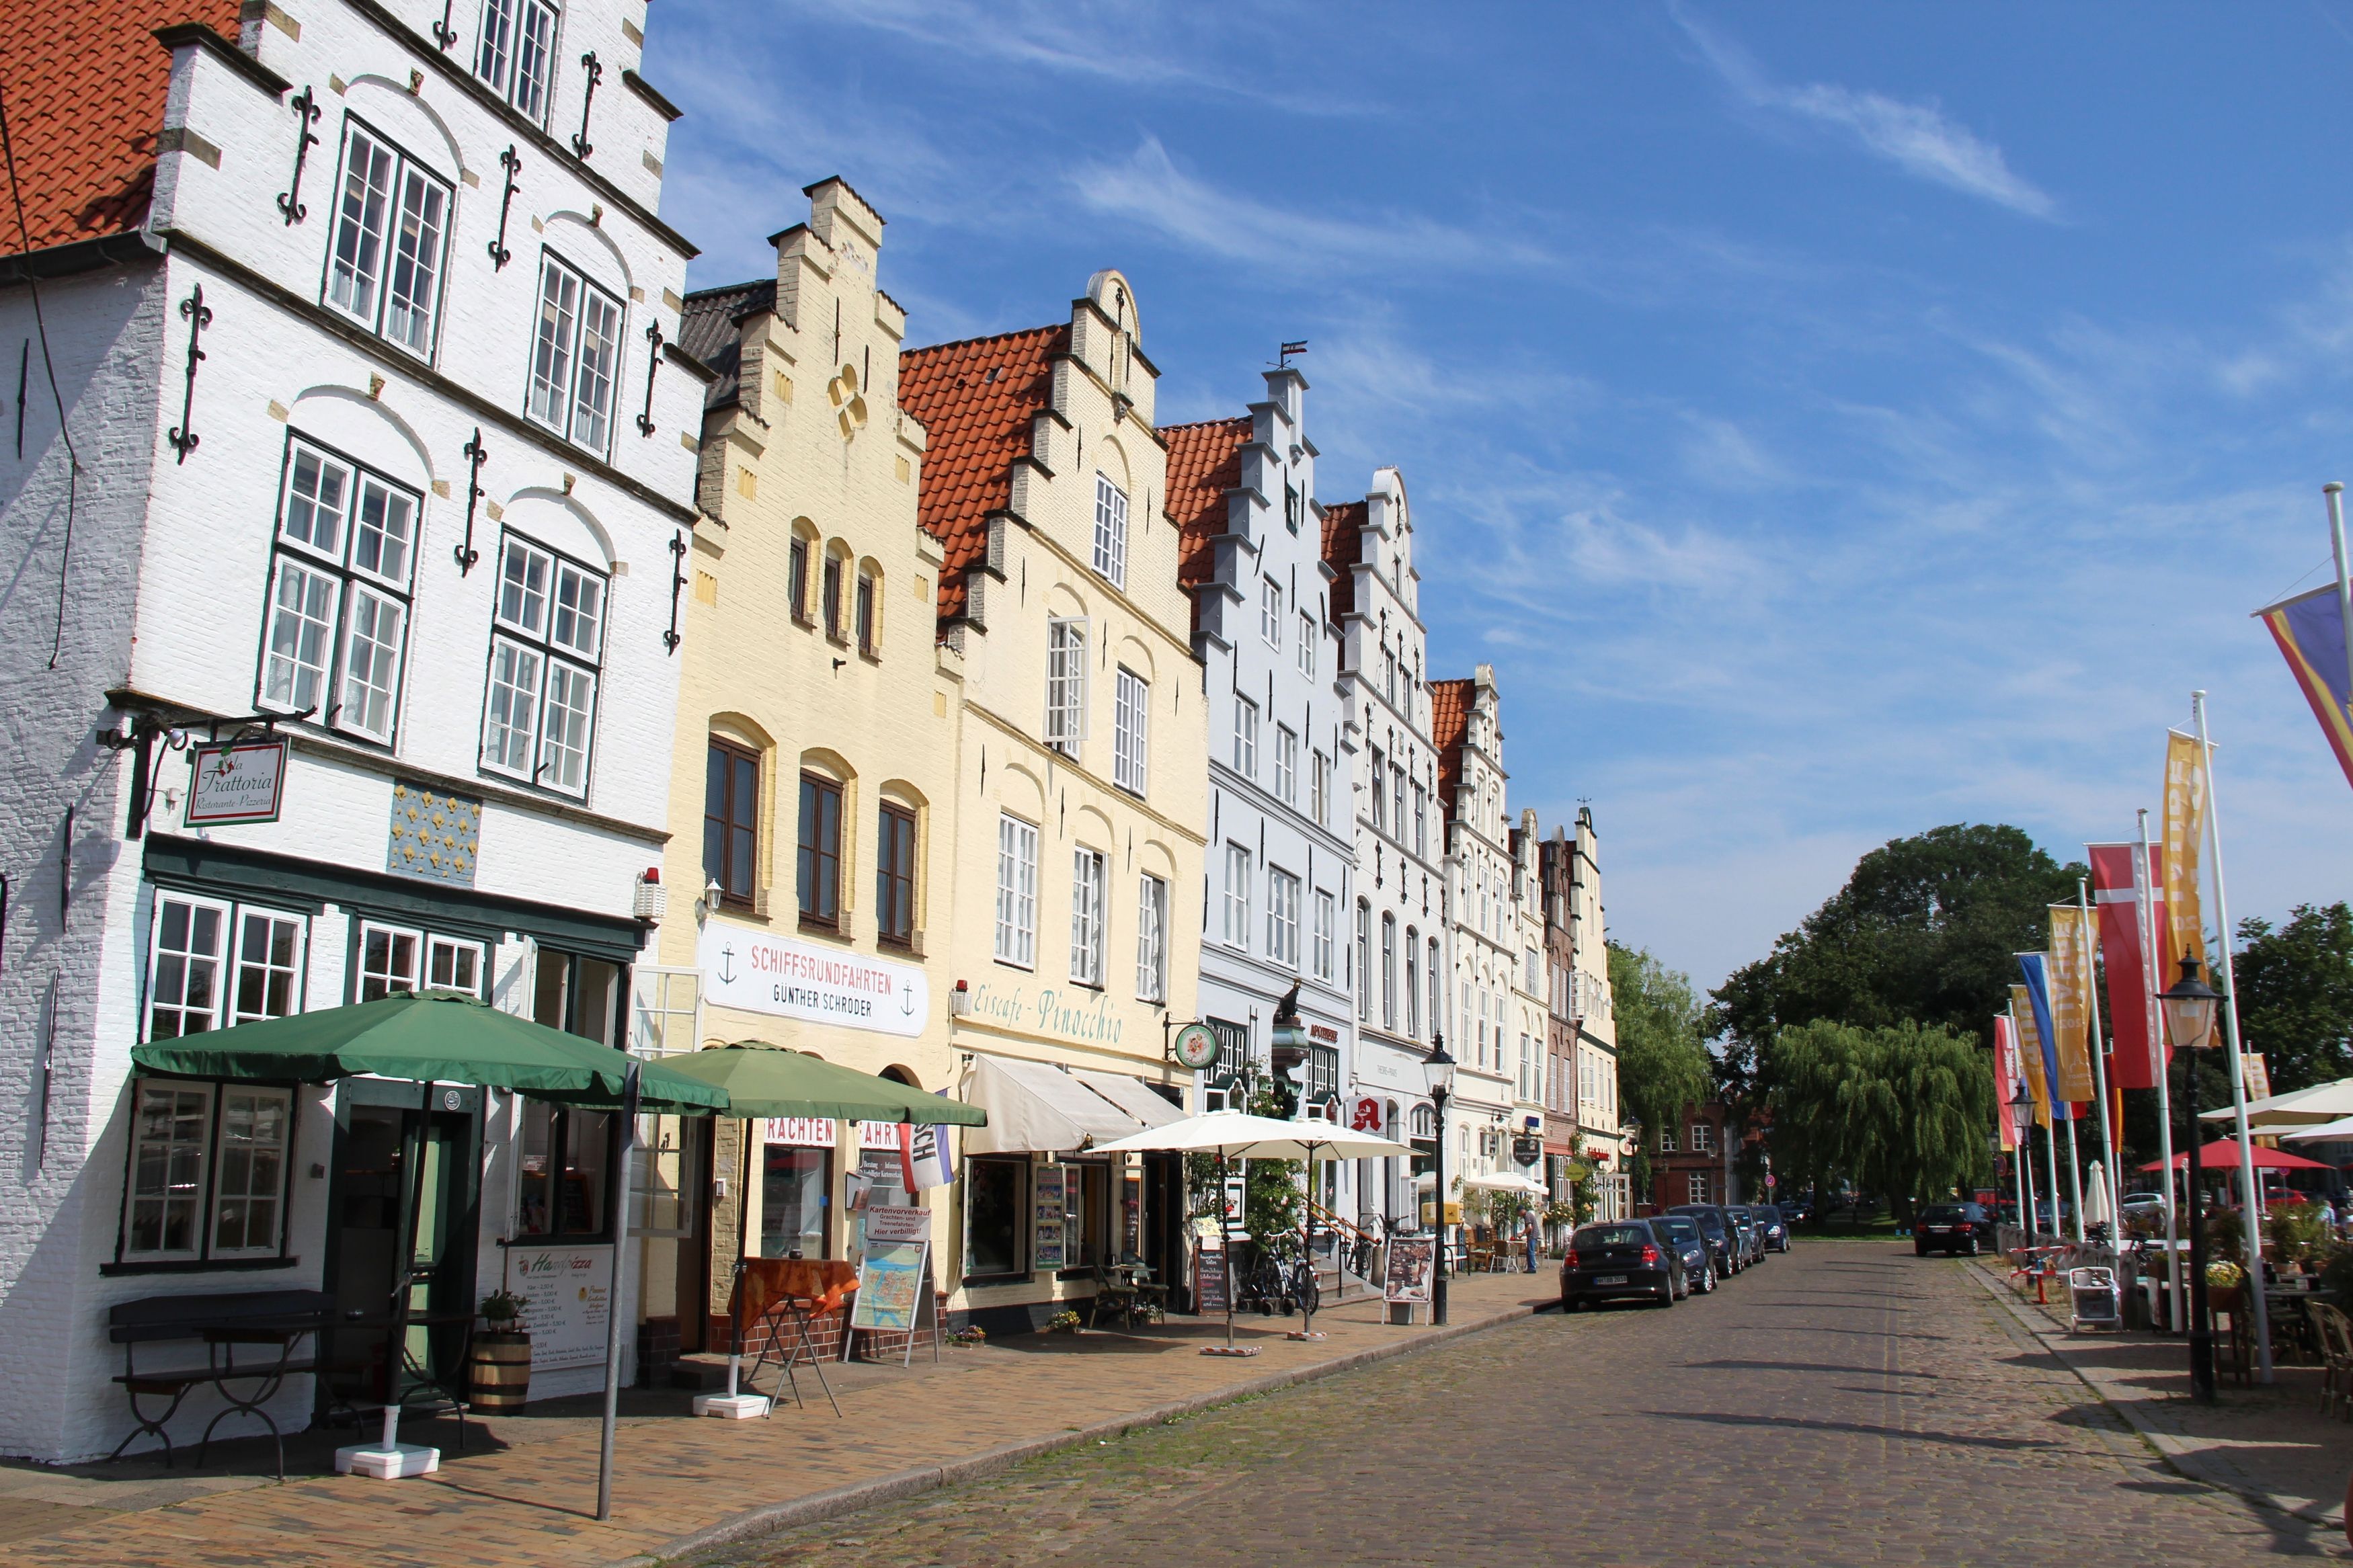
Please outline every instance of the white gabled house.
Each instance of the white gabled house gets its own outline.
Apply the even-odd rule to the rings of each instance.
[[[661,859],[676,700],[679,566],[691,529],[704,371],[673,348],[689,244],[657,216],[670,106],[638,76],[645,7],[636,0],[323,0],[301,11],[206,0],[87,6],[33,0],[7,69],[30,235],[0,258],[0,346],[27,374],[0,376],[0,532],[14,574],[0,613],[0,711],[14,764],[0,775],[0,1452],[62,1461],[104,1454],[130,1432],[108,1310],[154,1295],[322,1289],[355,1310],[387,1301],[404,1231],[428,1261],[413,1300],[455,1312],[547,1262],[608,1268],[618,1212],[614,1120],[480,1091],[374,1081],[254,1087],[133,1076],[133,1044],[439,985],[617,1046],[658,904],[641,879]],[[274,820],[192,825],[192,763],[205,742],[284,740]],[[599,1384],[603,1330],[553,1313],[534,1349],[534,1394]],[[343,1390],[295,1378],[269,1408],[296,1428]],[[221,1404],[200,1389],[168,1429],[193,1436]],[[387,1171],[430,1168],[418,1213]],[[382,1334],[330,1353],[382,1361]]]

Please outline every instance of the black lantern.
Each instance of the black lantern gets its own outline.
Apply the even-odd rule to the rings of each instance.
[[[2180,976],[2172,987],[2158,994],[2169,1039],[2185,1058],[2183,1100],[2188,1121],[2187,1163],[2188,1166],[2190,1293],[2189,1340],[2192,1399],[2211,1405],[2217,1397],[2200,1189],[2202,1181],[2196,1051],[2211,1043],[2216,1014],[2221,996],[2201,979],[2200,961],[2186,949],[2180,960]],[[2260,1289],[2260,1281],[2250,1281],[2250,1289]]]

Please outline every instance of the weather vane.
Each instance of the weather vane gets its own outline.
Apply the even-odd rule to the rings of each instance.
[[[1293,342],[1285,342],[1281,344],[1279,368],[1287,368],[1289,360],[1293,356],[1303,355],[1309,347],[1306,340]]]

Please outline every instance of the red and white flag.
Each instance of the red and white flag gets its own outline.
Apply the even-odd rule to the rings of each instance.
[[[2010,1019],[2007,1014],[1994,1015],[1995,1099],[2001,1149],[2007,1152],[2018,1147],[2018,1113],[2010,1103],[2022,1076]]]
[[[2137,844],[2087,845],[2094,900],[2098,912],[2114,1049],[2109,1068],[2111,1084],[2118,1089],[2151,1089],[2169,1061],[2155,997],[2167,983],[2145,950],[2139,900],[2148,900],[2150,928],[2161,948],[2168,929],[2162,889],[2163,848],[2154,843],[2137,879]]]

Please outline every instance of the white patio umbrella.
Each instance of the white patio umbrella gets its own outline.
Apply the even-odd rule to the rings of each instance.
[[[2087,1225],[2110,1225],[2113,1237],[2114,1217],[2110,1201],[2110,1190],[2102,1161],[2094,1160],[2089,1163],[2084,1204],[2084,1218]]]
[[[2250,1129],[2260,1130],[2321,1123],[2353,1116],[2353,1079],[2346,1079],[2248,1100],[2245,1109]],[[2233,1108],[2226,1105],[2218,1110],[2201,1113],[2200,1119],[2219,1121],[2232,1120],[2237,1113]]]
[[[1095,1153],[1182,1152],[1215,1153],[1219,1158],[1221,1184],[1226,1163],[1237,1158],[1305,1161],[1412,1156],[1417,1151],[1394,1140],[1344,1130],[1332,1123],[1309,1121],[1293,1121],[1235,1111],[1220,1111],[1196,1115],[1095,1146]],[[1226,1351],[1232,1352],[1234,1287],[1229,1253],[1226,1290]],[[1219,1205],[1221,1245],[1226,1239],[1225,1205],[1221,1198]],[[1305,1321],[1312,1332],[1312,1309]]]

